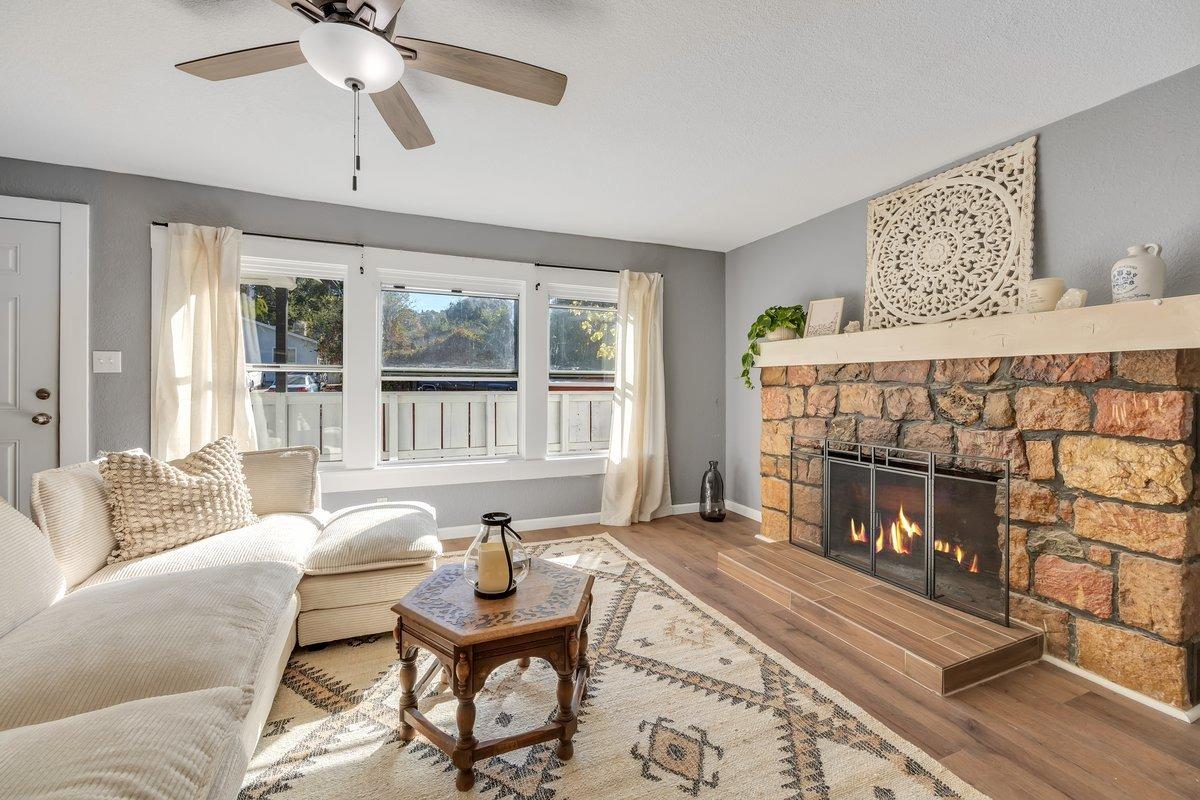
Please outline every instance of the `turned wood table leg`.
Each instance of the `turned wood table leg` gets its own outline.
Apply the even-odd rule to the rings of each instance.
[[[417,700],[414,690],[417,674],[417,663],[418,649],[414,647],[409,647],[402,650],[400,656],[400,683],[402,691],[399,704],[400,720],[400,740],[407,742],[412,740],[415,735],[415,729],[406,721],[406,711],[417,707]]]
[[[476,714],[474,695],[459,695],[456,717],[458,736],[455,749],[451,756],[451,761],[457,769],[456,780],[456,788],[461,791],[466,791],[472,788],[475,782],[475,777],[473,767],[474,751],[477,741],[473,733]]]
[[[557,695],[558,711],[554,721],[561,726],[560,741],[555,751],[558,758],[564,761],[570,760],[573,755],[573,746],[572,739],[577,726],[575,711],[573,707],[574,683],[574,671],[568,668],[558,674]]]

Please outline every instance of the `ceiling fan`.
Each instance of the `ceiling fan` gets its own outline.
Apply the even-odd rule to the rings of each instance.
[[[407,67],[502,93],[556,106],[566,90],[566,75],[504,57],[437,42],[400,36],[396,33],[397,16],[405,0],[357,0],[326,2],[319,0],[273,0],[315,24],[302,33],[299,40],[226,53],[176,64],[177,69],[213,81],[263,73],[308,63],[330,83],[355,92],[355,127],[357,136],[357,93],[366,92],[398,140],[407,149],[422,148],[435,142],[422,115],[399,80]]]

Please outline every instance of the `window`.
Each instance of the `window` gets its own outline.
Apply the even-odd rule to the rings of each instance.
[[[547,422],[547,453],[597,452],[607,450],[611,420],[611,393],[615,368],[617,324],[616,302],[555,296],[549,300],[549,404]]]
[[[344,312],[343,281],[243,271],[241,290],[243,330],[249,387],[260,449],[307,444],[320,448],[322,461],[342,460]]]
[[[517,297],[459,289],[443,291],[390,287],[382,290],[380,320],[381,460],[450,459],[519,454],[519,302]]]

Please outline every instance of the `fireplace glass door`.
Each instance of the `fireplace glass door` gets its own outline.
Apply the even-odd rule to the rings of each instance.
[[[828,465],[829,474],[826,479],[839,487],[839,491],[829,495],[827,517],[829,521],[828,556],[847,563],[858,569],[869,572],[872,564],[870,545],[873,526],[871,520],[871,469],[865,464],[852,462],[829,460]]]
[[[927,477],[923,474],[879,467],[875,472],[874,575],[921,593],[926,593],[926,551],[925,532],[927,528],[925,518]]]

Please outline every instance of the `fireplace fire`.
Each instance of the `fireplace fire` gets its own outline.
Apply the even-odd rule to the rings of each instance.
[[[824,520],[821,554],[899,587],[977,615],[1008,624],[1008,590],[1005,555],[1008,551],[1008,520],[1007,507],[1008,463],[999,459],[975,458],[827,440],[821,445],[824,470]],[[813,548],[811,544],[794,540],[797,545]]]

